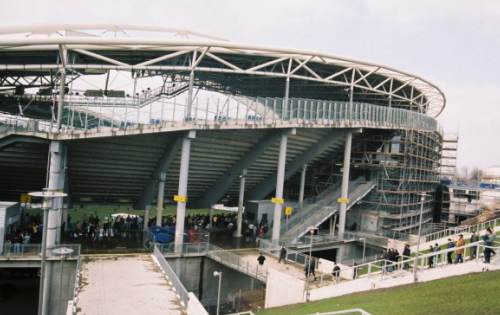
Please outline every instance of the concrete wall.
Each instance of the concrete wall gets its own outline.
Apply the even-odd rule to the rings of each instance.
[[[66,314],[68,300],[72,300],[73,296],[74,285],[76,273],[76,268],[77,262],[73,260],[71,261],[50,261],[46,263],[46,268],[51,270],[50,271],[51,276],[49,280],[49,314],[59,315],[60,314]]]
[[[296,278],[290,275],[271,268],[269,268],[267,282],[265,304],[265,308],[275,307],[280,306],[305,302],[305,281]]]
[[[209,314],[205,309],[196,296],[191,291],[187,294],[189,295],[189,299],[187,307],[187,314],[190,315],[207,315]]]
[[[239,272],[224,266],[206,257],[184,257],[180,258],[167,259],[170,264],[184,285],[188,292],[193,292],[198,298],[209,314],[215,314],[217,300],[218,282],[218,278],[213,276],[213,271],[222,271],[221,298],[221,305],[224,304],[234,306],[238,309],[238,304],[243,300],[264,299],[264,289],[265,285],[261,282]],[[246,310],[244,307],[238,311]]]

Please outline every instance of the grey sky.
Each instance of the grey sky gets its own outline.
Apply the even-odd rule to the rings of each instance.
[[[3,1],[0,5],[0,24],[5,27],[11,25],[97,23],[147,25],[185,28],[226,38],[234,41],[321,51],[388,65],[417,74],[435,83],[446,93],[447,107],[439,119],[446,131],[460,133],[458,165],[484,168],[494,164],[500,164],[500,112],[497,108],[500,104],[500,60],[500,1],[469,1],[465,0],[435,1],[378,0],[312,1],[271,1],[267,0],[237,1],[233,0],[215,1],[204,0],[178,1],[109,1],[105,0],[67,1]]]

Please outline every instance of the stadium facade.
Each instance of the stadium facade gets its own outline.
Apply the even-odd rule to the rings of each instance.
[[[318,225],[338,213],[339,233],[345,227],[394,237],[415,232],[418,228],[422,194],[430,195],[424,199],[423,222],[430,223],[433,217],[434,193],[439,180],[442,136],[436,117],[443,111],[446,101],[441,89],[419,76],[385,66],[317,52],[242,44],[183,30],[99,25],[74,25],[0,30],[0,200],[18,200],[21,194],[44,189],[65,190],[72,202],[96,202],[129,203],[140,209],[148,208],[157,198],[177,202],[178,226],[182,226],[186,208],[208,207],[217,203],[237,205],[243,174],[245,200],[274,199],[274,219],[283,217],[283,205],[295,206],[294,215],[299,215],[303,206],[323,202],[316,212],[327,211],[312,224]],[[59,225],[64,216],[64,210],[52,212],[49,227]],[[274,241],[280,234],[279,223],[273,234]]]

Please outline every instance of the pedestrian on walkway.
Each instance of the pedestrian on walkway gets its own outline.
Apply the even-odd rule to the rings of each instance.
[[[409,245],[410,244],[405,244],[405,246],[403,252],[403,261],[406,261],[403,266],[403,269],[409,269],[409,265],[407,261],[410,257],[411,255],[411,251]]]
[[[308,263],[307,261],[305,264],[305,268],[304,268],[306,279],[308,279],[310,274],[312,274],[314,277],[314,281],[316,280],[315,271],[315,262],[313,257],[309,257]]]
[[[333,277],[335,281],[335,283],[337,283],[339,282],[340,274],[341,269],[340,268],[336,263],[334,260],[334,265],[332,273]]]
[[[453,256],[452,258],[453,251],[451,249],[455,247],[455,243],[450,239],[448,239],[447,248],[450,249],[447,253],[447,262],[448,264],[452,264],[453,262]]]
[[[261,253],[263,252],[260,252],[258,257],[257,260],[259,265],[262,266],[263,266],[266,259],[266,257]]]
[[[433,250],[433,251],[435,254],[433,257],[433,264],[436,268],[438,266],[439,258],[439,254],[436,253],[438,252],[442,249],[440,247],[436,242]]]
[[[463,263],[463,258],[464,250],[463,246],[465,245],[465,241],[462,234],[460,234],[458,240],[456,241],[456,245],[457,249],[456,252],[456,256],[455,263]]]
[[[287,251],[285,247],[283,245],[280,250],[279,261],[277,262],[281,263],[282,259],[286,265],[286,263]]]
[[[354,262],[353,265],[353,280],[357,279],[358,273],[358,266],[356,262]]]
[[[479,237],[474,230],[473,232],[472,230],[472,234],[470,238],[470,242],[471,244],[475,243],[479,241]],[[470,249],[470,255],[471,259],[475,259],[477,254],[477,246],[471,246]]]
[[[491,228],[489,227],[488,227],[484,236],[483,235],[483,240],[486,247],[485,246],[484,253],[485,263],[490,263],[491,256],[496,254],[492,248],[494,241],[495,237]]]
[[[429,256],[428,259],[428,266],[429,268],[433,268],[433,263],[434,261],[433,256]],[[430,245],[429,252],[432,254],[434,251],[434,249],[432,245]]]

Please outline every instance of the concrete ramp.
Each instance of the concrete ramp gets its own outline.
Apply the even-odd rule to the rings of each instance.
[[[185,310],[180,303],[180,299],[165,278],[163,274],[150,255],[136,255],[132,256],[122,255],[100,255],[98,256],[86,256],[82,262],[81,288],[77,297],[77,314],[88,315],[108,315],[139,314],[143,315],[154,314],[186,315]]]

